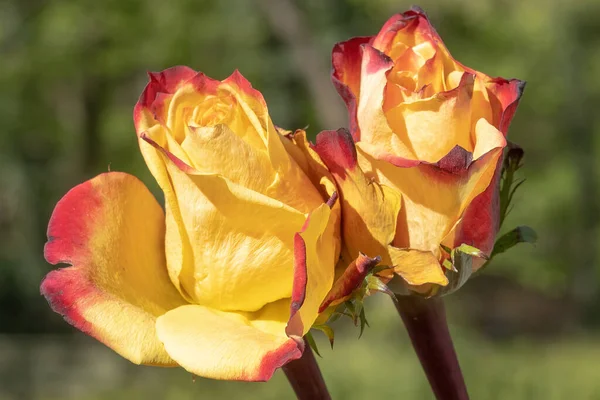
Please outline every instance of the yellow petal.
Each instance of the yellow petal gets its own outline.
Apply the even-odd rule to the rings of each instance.
[[[260,314],[255,320],[251,316],[228,312],[224,312],[198,305],[186,305],[171,311],[159,318],[156,325],[158,337],[163,343],[170,356],[189,372],[203,377],[228,380],[261,381],[268,381],[276,369],[290,361],[301,357],[304,345],[301,337],[287,338],[282,329],[278,334],[261,330],[255,326],[261,322]]]
[[[292,293],[292,305],[290,321],[287,330],[288,334],[306,334],[310,329],[319,314],[319,307],[332,286],[335,273],[335,266],[339,253],[339,240],[336,234],[338,218],[332,218],[333,213],[329,204],[322,204],[309,215],[303,228],[294,238],[294,258],[295,266],[294,289]]]
[[[57,204],[49,224],[48,233],[49,240],[45,248],[45,257],[51,264],[68,263],[71,267],[56,270],[49,273],[43,282],[41,290],[55,311],[61,313],[69,323],[104,343],[124,357],[135,363],[166,365],[172,365],[173,361],[165,352],[155,333],[155,318],[185,303],[170,282],[166,270],[164,248],[164,215],[159,205],[143,184],[134,176],[115,172],[101,175],[74,188]]]
[[[298,130],[292,134],[288,134],[282,141],[286,151],[295,162],[302,170],[312,183],[319,191],[323,199],[329,199],[337,189],[332,175],[317,153],[311,148],[311,144],[306,137],[306,133],[302,130]],[[337,201],[333,209],[338,209],[337,213],[339,214],[339,204]]]
[[[360,141],[379,146],[387,146],[393,139],[395,135],[389,125],[382,107],[384,103],[384,94],[387,81],[387,74],[393,65],[392,61],[382,53],[370,46],[364,46],[360,90],[360,96],[358,100],[357,116],[358,124],[360,131]],[[397,156],[414,160],[415,156],[410,146],[405,142],[401,141],[397,141],[394,149]]]
[[[428,251],[423,251],[411,249],[400,249],[390,246],[388,250],[394,266],[394,271],[404,279],[408,284],[416,286],[426,284],[438,284],[444,286],[448,284],[448,280],[444,274],[444,271],[437,257],[432,253]]]
[[[191,162],[191,166],[201,173],[212,173],[219,174],[231,181],[259,192],[265,192],[276,179],[276,172],[271,164],[266,152],[251,146],[226,125],[219,124],[217,125],[191,128],[189,133],[182,143],[182,147]]]
[[[489,185],[495,173],[505,142],[498,140],[498,147],[493,148],[472,163],[468,161],[469,155],[464,150],[451,153],[442,159],[438,165],[423,164],[407,168],[401,168],[383,160],[378,160],[363,151],[362,144],[358,144],[358,159],[363,169],[376,177],[378,181],[402,193],[403,207],[400,213],[397,232],[393,244],[397,247],[423,250],[439,254],[439,245],[461,217],[466,208],[476,196],[483,192]]]
[[[357,163],[356,152],[352,138],[348,132],[344,130],[321,132],[317,137],[316,150],[330,170],[335,178],[341,193],[342,215],[342,228],[344,243],[349,251],[351,259],[356,259],[361,252],[371,257],[381,256],[383,265],[390,265],[390,260],[386,248],[393,241],[396,230],[396,224],[401,205],[401,197],[399,193],[366,177],[363,171]]]
[[[293,239],[295,233],[299,231],[304,223],[305,215],[278,201],[233,183],[220,175],[202,174],[190,168],[185,172],[173,161],[166,159],[166,165],[171,183],[176,190],[175,203],[180,216],[181,226],[188,240],[186,259],[191,261],[178,270],[178,280],[183,290],[197,303],[225,310],[255,311],[265,304],[291,295]],[[261,284],[268,281],[271,285],[265,286]]]
[[[438,94],[430,98],[401,104],[385,112],[389,125],[395,135],[390,137],[389,143],[383,143],[383,146],[389,146],[388,153],[402,157],[403,148],[409,147],[418,160],[428,162],[437,162],[443,157],[454,147],[458,145],[469,151],[473,151],[473,145],[470,134],[471,129],[471,101],[474,79],[472,75],[465,74],[461,85],[453,91]]]
[[[280,164],[286,170],[277,170],[267,152],[253,147],[246,142],[226,125],[220,124],[212,127],[203,127],[193,128],[182,144],[182,147],[195,170],[202,173],[219,174],[231,181],[252,190],[266,195],[304,213],[308,213],[325,200],[297,163],[286,154],[284,146],[280,143],[282,156],[286,158],[284,167]],[[302,187],[302,196],[298,196],[298,191]],[[276,137],[278,141],[289,139]]]

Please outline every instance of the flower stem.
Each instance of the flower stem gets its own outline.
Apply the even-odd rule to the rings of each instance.
[[[403,296],[397,295],[396,307],[406,327],[413,345],[437,400],[469,400],[468,393],[448,328],[444,305],[441,298],[434,298],[426,299],[416,296]]]
[[[309,345],[306,344],[302,357],[287,364],[282,368],[296,395],[298,400],[331,400],[329,393],[313,353]]]

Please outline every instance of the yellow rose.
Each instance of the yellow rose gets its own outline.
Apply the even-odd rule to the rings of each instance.
[[[347,105],[350,116],[350,133],[343,130],[323,132],[317,138],[317,151],[333,173],[341,191],[344,240],[353,258],[361,251],[371,256],[381,256],[383,264],[391,265],[412,289],[429,291],[431,285],[418,289],[420,285],[432,284],[444,286],[455,272],[442,266],[449,256],[442,247],[455,248],[463,244],[474,246],[489,256],[493,247],[499,219],[498,194],[503,151],[506,145],[505,135],[523,89],[523,82],[490,77],[466,67],[454,60],[422,11],[413,9],[391,17],[376,36],[355,38],[336,45],[333,51],[333,81]],[[473,260],[472,271],[482,265],[483,259]]]
[[[50,221],[45,256],[51,264],[66,263],[72,266],[50,272],[42,283],[42,291],[55,311],[61,313],[69,323],[98,339],[135,364],[178,365],[199,376],[235,380],[269,380],[275,369],[301,356],[304,348],[303,337],[318,316],[319,306],[333,285],[335,263],[339,257],[339,211],[333,182],[317,155],[308,146],[303,132],[285,136],[278,132],[270,119],[264,99],[237,71],[221,83],[185,67],[177,67],[153,74],[133,113],[142,155],[165,195],[164,212],[144,185],[131,175],[115,172],[103,174],[72,189],[57,205]]]

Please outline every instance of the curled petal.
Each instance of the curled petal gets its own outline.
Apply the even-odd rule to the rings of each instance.
[[[352,258],[357,258],[360,252],[373,256],[381,256],[383,264],[390,265],[389,257],[386,257],[386,248],[393,240],[396,228],[396,222],[401,206],[401,198],[399,194],[367,178],[357,162],[355,145],[348,131],[341,129],[337,131],[323,131],[317,137],[315,149],[329,168],[335,178],[341,193],[342,215],[342,235]]]
[[[165,70],[159,73],[148,73],[150,81],[141,95],[134,109],[134,123],[139,134],[155,124],[157,119],[164,119],[165,105],[172,94],[183,84],[195,76],[197,72],[186,66],[177,66]]]
[[[402,103],[388,110],[384,102],[384,109],[389,127],[393,133],[379,142],[370,142],[389,154],[393,154],[401,157],[405,148],[410,149],[416,160],[428,162],[437,162],[457,144],[472,153],[475,145],[472,141],[470,134],[471,124],[471,99],[473,94],[474,76],[465,72],[458,87],[450,91],[441,93],[426,99]]]
[[[428,284],[435,284],[443,286],[448,285],[448,280],[444,273],[443,267],[441,266],[437,257],[432,252],[409,249],[400,249],[390,246],[389,250],[392,263],[395,267],[395,272],[403,278],[405,282],[410,285],[417,286]]]
[[[138,179],[128,174],[113,172],[101,175],[74,188],[66,194],[57,205],[52,215],[48,230],[48,242],[45,247],[45,259],[52,264],[66,263],[72,266],[50,272],[42,282],[41,291],[55,311],[63,315],[69,323],[105,344],[134,363],[172,365],[173,361],[165,352],[155,333],[155,318],[185,303],[170,282],[166,270],[164,248],[164,214],[152,195]]]
[[[193,374],[213,379],[255,381],[268,381],[276,369],[293,360],[300,358],[304,349],[304,343],[301,337],[288,337],[283,334],[283,325],[280,321],[281,315],[287,311],[287,304],[280,302],[266,306],[264,310],[251,314],[245,314],[219,311],[208,307],[197,305],[186,305],[173,310],[158,318],[156,328],[158,337],[164,345],[167,352],[177,363]]]
[[[294,280],[290,310],[290,318],[286,330],[289,335],[304,335],[309,331],[320,312],[319,306],[333,285],[335,271],[334,267],[339,253],[339,246],[337,236],[333,234],[337,228],[337,219],[332,208],[336,201],[338,194],[334,194],[328,203],[320,206],[309,215],[301,231],[294,236]]]
[[[349,116],[350,130],[353,134],[356,140],[360,140],[360,133],[357,121],[356,115],[358,104],[358,99],[360,94],[362,57],[363,45],[369,43],[371,37],[357,37],[344,42],[339,43],[334,46],[332,54],[332,81],[335,87],[347,106]]]
[[[359,288],[364,281],[366,277],[381,260],[380,257],[371,258],[363,254],[360,254],[346,269],[343,273],[336,281],[319,308],[320,313],[324,311],[330,306],[335,306],[347,300],[354,291]]]
[[[443,46],[443,42],[429,21],[425,12],[418,7],[414,6],[411,9],[403,13],[394,15],[388,19],[372,42],[373,46],[379,50],[395,58],[399,55],[398,52],[404,50],[405,47],[397,48],[398,44],[403,44],[408,47],[414,47],[426,42],[433,42]]]
[[[515,113],[520,99],[525,89],[525,82],[515,79],[507,80],[500,78],[496,78],[489,81],[486,85],[490,96],[490,100],[494,113],[494,119],[493,124],[506,136],[511,121]]]
[[[456,148],[435,164],[422,164],[409,168],[397,168],[392,158],[378,160],[363,151],[359,143],[359,160],[363,169],[376,176],[378,181],[403,193],[403,207],[400,217],[405,223],[399,224],[393,244],[397,247],[427,250],[439,255],[439,246],[462,216],[475,197],[484,192],[493,181],[501,155],[506,143],[501,133],[482,118],[478,124],[479,135],[487,138],[480,141],[482,148],[487,147],[487,151],[474,161],[464,149]],[[484,151],[475,149],[477,153]]]

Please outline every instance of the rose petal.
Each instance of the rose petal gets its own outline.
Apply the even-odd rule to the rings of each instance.
[[[507,80],[500,78],[491,79],[486,85],[490,96],[490,100],[494,111],[495,118],[493,123],[505,136],[507,132],[511,121],[515,113],[520,99],[523,93],[525,86],[525,82],[515,79]]]
[[[448,280],[438,259],[432,252],[412,249],[401,249],[390,246],[389,250],[390,256],[395,267],[395,272],[399,275],[410,285],[417,286],[427,284],[437,284],[443,286],[448,285]]]
[[[155,319],[166,312],[185,303],[170,282],[166,270],[164,248],[164,214],[154,198],[138,179],[128,174],[114,172],[101,175],[74,188],[66,194],[57,205],[50,220],[45,255],[47,261],[53,264],[67,263],[73,266],[50,272],[42,282],[41,291],[55,311],[63,315],[68,322],[84,332],[94,337],[134,363],[172,365],[172,361],[155,336]]]
[[[471,152],[475,146],[471,139],[471,100],[473,92],[474,76],[469,74],[464,74],[460,84],[457,88],[448,92],[439,93],[431,98],[409,102],[405,102],[384,112],[393,134],[388,137],[386,142],[377,143],[378,147],[385,149],[390,154],[402,157],[405,148],[409,148],[417,160],[434,163],[438,161],[454,147],[458,145]]]
[[[268,381],[276,369],[290,361],[301,357],[305,345],[300,337],[288,338],[284,333],[284,325],[280,319],[289,309],[285,303],[277,302],[256,313],[243,315],[238,313],[225,312],[198,305],[187,305],[168,312],[157,320],[156,326],[158,337],[164,344],[166,350],[171,357],[189,372],[203,377],[228,380],[261,381]]]
[[[401,206],[401,198],[397,193],[368,179],[363,173],[357,163],[355,146],[350,135],[346,130],[341,129],[337,131],[322,131],[317,137],[315,149],[329,168],[336,180],[341,192],[342,214],[342,227],[344,240],[352,258],[357,258],[360,252],[373,257],[380,255],[383,259],[383,263],[389,265],[389,258],[386,258],[386,246],[392,242],[395,233],[397,217]]]
[[[444,157],[437,165],[423,164],[408,168],[398,168],[390,162],[376,159],[362,150],[362,144],[358,143],[358,159],[362,168],[375,176],[380,183],[391,187],[403,194],[403,207],[400,213],[398,227],[393,243],[396,247],[417,249],[431,251],[435,254],[439,254],[439,245],[461,217],[472,200],[489,186],[495,174],[499,159],[506,142],[504,141],[473,162],[463,162],[462,166],[455,163],[451,165],[450,160]]]
[[[354,136],[355,140],[360,140],[360,132],[357,123],[356,114],[360,92],[361,80],[361,72],[363,45],[370,41],[371,37],[357,37],[344,42],[338,43],[334,46],[332,54],[332,81],[338,92],[346,104],[349,116],[350,130]]]
[[[288,334],[304,335],[310,330],[319,313],[319,306],[333,285],[335,270],[334,268],[339,254],[339,240],[335,232],[337,228],[337,219],[331,209],[338,194],[334,194],[329,204],[322,204],[309,215],[301,231],[294,236],[294,281],[290,314],[290,319],[287,329]]]
[[[362,285],[366,277],[381,260],[380,257],[371,258],[363,254],[359,254],[359,256],[345,269],[343,273],[336,281],[319,308],[319,312],[325,311],[328,307],[340,304],[348,299],[352,293]]]

